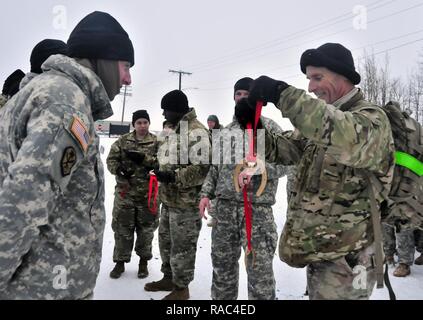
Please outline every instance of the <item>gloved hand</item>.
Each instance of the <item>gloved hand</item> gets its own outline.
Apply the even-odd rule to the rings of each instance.
[[[142,164],[145,158],[145,154],[143,152],[134,150],[124,150],[125,153],[130,160],[137,164]]]
[[[116,171],[116,173],[117,175],[123,178],[128,179],[134,174],[134,170],[123,167],[125,166],[119,165]]]
[[[166,183],[166,184],[170,183],[174,183],[176,181],[175,172],[173,171],[155,171],[155,175],[157,176],[157,180],[160,182]]]
[[[253,127],[254,126],[256,107],[255,105],[250,105],[248,102],[247,98],[243,98],[236,104],[235,109],[235,116],[241,127],[245,129],[247,124],[247,123],[251,123]]]
[[[276,105],[279,99],[281,92],[287,88],[288,84],[282,81],[275,80],[266,76],[262,76],[251,82],[248,100],[249,104],[255,106],[257,101],[263,101],[263,106],[270,102]]]

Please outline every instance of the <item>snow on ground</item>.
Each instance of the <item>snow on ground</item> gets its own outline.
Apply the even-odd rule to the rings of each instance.
[[[120,279],[110,279],[109,274],[114,265],[112,258],[114,239],[111,224],[115,181],[114,176],[107,171],[105,163],[111,144],[116,140],[102,136],[101,143],[105,150],[102,156],[105,169],[106,183],[106,197],[105,202],[107,219],[104,236],[103,255],[100,271],[94,293],[94,299],[101,300],[107,299],[116,300],[158,300],[165,296],[167,292],[146,292],[143,288],[145,283],[161,279],[163,275],[160,271],[161,261],[159,252],[157,230],[153,242],[153,258],[149,263],[149,269],[150,275],[145,279],[137,279],[138,257],[133,251],[132,261],[125,265],[126,270]],[[209,300],[212,276],[212,270],[210,253],[211,243],[211,229],[203,220],[203,226],[199,237],[197,251],[195,277],[189,287],[191,300]],[[309,298],[304,295],[306,284],[305,269],[291,268],[279,260],[276,249],[274,261],[274,270],[276,281],[276,295],[278,300],[306,300]],[[393,268],[390,269],[390,278],[392,286],[398,299],[423,299],[423,266],[412,265],[411,270],[411,275],[405,278],[397,278],[392,276]],[[278,190],[277,201],[273,208],[279,235],[282,229],[285,218],[286,206],[286,196],[285,192],[286,178],[281,178]],[[240,262],[239,299],[248,299],[247,290],[246,273],[244,267],[244,257],[241,255]],[[384,300],[389,299],[388,292],[386,288],[383,289],[374,289],[371,299]]]

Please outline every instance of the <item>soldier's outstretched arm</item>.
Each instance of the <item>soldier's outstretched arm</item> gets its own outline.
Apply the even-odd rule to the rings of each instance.
[[[21,263],[24,256],[30,249],[33,242],[37,240],[41,228],[49,224],[49,216],[55,208],[57,198],[67,191],[67,186],[74,171],[84,158],[89,142],[89,137],[85,129],[84,121],[74,117],[72,112],[68,111],[71,107],[61,106],[53,106],[42,110],[38,109],[34,110],[26,125],[27,134],[8,169],[8,174],[0,188],[0,290],[5,287]],[[79,126],[77,131],[73,125]]]
[[[352,112],[339,110],[333,106],[319,99],[314,99],[303,90],[290,86],[281,93],[276,107],[281,110],[283,116],[289,118],[294,126],[300,131],[302,135],[320,145],[327,146],[327,152],[333,156],[337,161],[345,165],[358,168],[365,168],[378,171],[380,167],[380,163],[388,160],[391,155],[390,144],[392,140],[389,122],[387,117],[380,108],[370,105],[365,105],[357,111]]]
[[[300,159],[303,152],[303,145],[301,140],[295,140],[290,137],[291,131],[282,133],[274,133],[266,134],[265,145],[265,156],[266,162],[274,163],[280,165],[294,165],[298,163]]]

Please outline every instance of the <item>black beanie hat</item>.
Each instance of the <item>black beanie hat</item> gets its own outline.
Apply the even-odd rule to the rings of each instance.
[[[25,76],[25,74],[22,70],[18,69],[13,72],[13,73],[9,75],[5,81],[3,86],[2,93],[5,96],[9,96],[11,97],[16,94],[19,90],[19,85],[21,81]]]
[[[214,121],[215,123],[219,123],[218,117],[215,115],[210,115],[207,119],[207,121]]]
[[[81,20],[72,32],[68,40],[68,56],[70,57],[94,59],[98,59],[127,61],[134,65],[134,49],[131,41],[127,33],[122,27],[117,20],[107,13],[95,11]]]
[[[245,77],[240,79],[235,83],[234,88],[234,95],[237,90],[244,90],[249,91],[250,86],[253,81],[253,79],[248,77]]]
[[[39,74],[43,73],[42,72],[41,65],[52,55],[56,54],[60,54],[67,55],[67,46],[65,42],[59,40],[51,39],[45,39],[37,44],[33,49],[31,55],[30,60],[31,68],[31,72]]]
[[[348,79],[355,85],[360,83],[361,79],[360,75],[356,72],[352,55],[350,50],[338,43],[327,43],[315,49],[308,49],[302,54],[300,62],[302,72],[306,74],[306,66],[325,67],[334,72],[344,76]]]
[[[142,118],[148,120],[149,124],[150,123],[150,119],[149,115],[146,110],[137,110],[137,111],[133,113],[132,120],[132,125],[135,126],[135,122],[139,119]]]
[[[173,111],[179,113],[187,113],[189,110],[188,101],[187,97],[182,91],[178,90],[174,90],[164,95],[161,101],[161,108],[166,110]]]

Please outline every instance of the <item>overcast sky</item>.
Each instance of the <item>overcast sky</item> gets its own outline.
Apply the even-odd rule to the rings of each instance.
[[[66,41],[73,28],[85,16],[95,10],[108,12],[117,19],[128,33],[135,47],[135,65],[132,70],[133,94],[127,100],[125,120],[130,120],[133,111],[144,108],[149,111],[153,129],[161,129],[162,118],[159,100],[169,91],[178,88],[178,75],[167,72],[171,69],[192,72],[191,76],[182,76],[182,87],[188,97],[191,107],[195,107],[200,120],[205,124],[208,114],[216,114],[223,124],[230,123],[233,113],[233,85],[240,77],[249,76],[255,78],[264,74],[304,89],[308,88],[307,82],[299,67],[300,56],[306,49],[315,48],[326,42],[339,42],[352,50],[357,64],[365,50],[376,53],[378,58],[383,59],[385,52],[389,52],[391,69],[393,75],[404,76],[416,65],[419,54],[423,52],[423,0],[368,0],[356,1],[322,0],[318,1],[246,0],[189,0],[167,1],[163,0],[113,1],[78,0],[66,1],[49,0],[29,1],[16,0],[2,3],[2,17],[0,21],[1,42],[0,77],[4,80],[15,68],[20,68],[25,72],[29,72],[29,57],[34,44],[46,38],[54,38]],[[264,114],[272,117],[287,129],[291,128],[289,122],[282,119],[272,105],[264,109]],[[118,96],[113,103],[115,114],[111,119],[120,120],[122,112],[122,97]]]

